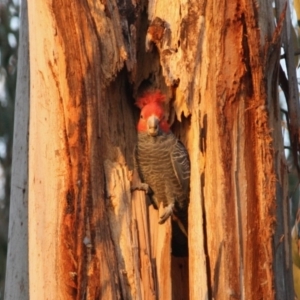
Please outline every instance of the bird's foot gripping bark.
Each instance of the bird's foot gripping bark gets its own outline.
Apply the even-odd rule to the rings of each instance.
[[[164,208],[164,212],[160,217],[160,219],[158,223],[161,224],[165,223],[165,222],[169,217],[173,215],[174,204],[172,203],[170,204]]]
[[[147,194],[151,194],[153,193],[150,187],[147,183],[141,183],[137,185],[131,187],[131,192],[135,191],[136,190],[141,190],[145,192]]]

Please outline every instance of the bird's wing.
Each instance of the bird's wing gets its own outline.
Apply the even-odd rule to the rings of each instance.
[[[178,140],[176,144],[174,146],[171,152],[171,160],[173,167],[175,173],[178,181],[181,186],[184,193],[187,194],[189,193],[190,175],[190,162],[188,153],[186,149],[182,143]]]

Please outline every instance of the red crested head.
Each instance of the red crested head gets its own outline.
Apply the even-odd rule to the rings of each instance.
[[[138,132],[143,132],[147,133],[152,136],[156,136],[162,132],[168,133],[170,130],[169,125],[166,120],[165,112],[162,104],[165,100],[165,96],[159,91],[154,91],[156,92],[151,92],[146,94],[140,98],[136,101],[136,105],[141,109],[140,118],[137,127]]]
[[[165,102],[165,96],[159,91],[152,91],[154,92],[149,92],[147,93],[143,96],[139,98],[138,99],[135,104],[141,109],[145,106],[151,103],[154,103],[161,104]]]

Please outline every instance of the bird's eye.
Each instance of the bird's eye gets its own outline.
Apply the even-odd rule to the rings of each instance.
[[[143,119],[144,118],[143,115],[140,115],[140,118]]]

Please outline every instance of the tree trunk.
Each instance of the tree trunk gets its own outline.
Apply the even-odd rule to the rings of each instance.
[[[29,299],[28,262],[28,167],[28,139],[29,107],[29,55],[27,2],[22,0],[20,12],[20,18],[21,22],[18,55],[18,67],[15,107],[13,149],[10,208],[8,241],[7,262],[4,299],[9,300],[22,299],[26,300]]]
[[[284,160],[277,93],[279,56],[282,35],[290,24],[289,16],[285,19],[285,8],[277,3],[277,8],[284,13],[278,18],[275,30],[272,4],[267,1],[205,1],[173,2],[162,0],[145,2],[85,1],[28,1],[29,17],[30,65],[29,208],[29,263],[30,297],[34,299],[204,299],[292,299],[293,291],[291,278],[287,200],[286,169]],[[191,162],[191,185],[189,215],[189,258],[175,258],[170,255],[171,224],[157,225],[158,212],[148,205],[143,192],[130,192],[130,184],[139,180],[133,172],[132,152],[136,139],[135,125],[139,111],[134,107],[134,99],[149,87],[161,89],[167,96],[170,108],[169,119],[173,130],[188,148]]]
[[[276,218],[276,196],[281,197],[280,202],[286,201],[280,193],[276,195],[276,180],[279,186],[283,187],[286,171],[282,162],[275,168],[276,152],[281,162],[283,152],[277,93],[278,64],[280,43],[280,32],[274,31],[272,11],[272,5],[264,1],[257,2],[249,1],[227,4],[220,0],[218,10],[223,13],[216,14],[214,3],[207,3],[202,25],[203,33],[199,63],[199,88],[194,88],[193,97],[192,112],[198,110],[201,114],[192,113],[192,117],[198,124],[192,127],[193,136],[200,139],[193,139],[192,149],[197,149],[197,145],[201,145],[200,152],[194,150],[195,154],[190,156],[193,162],[200,156],[201,166],[194,165],[194,174],[200,171],[201,186],[198,179],[193,185],[194,178],[192,174],[192,195],[190,209],[191,221],[189,225],[194,227],[189,242],[193,244],[193,236],[202,231],[203,227],[193,225],[193,214],[197,215],[193,205],[197,202],[193,195],[201,195],[204,214],[204,233],[206,237],[204,247],[207,252],[207,265],[209,298],[222,299],[236,298],[241,299],[274,299],[276,289],[274,267],[277,239],[273,242]],[[190,288],[194,289],[197,271],[190,270]],[[282,278],[285,288],[290,288],[291,272]],[[288,297],[279,299],[291,299],[292,288]],[[192,258],[189,263],[196,268]],[[289,256],[289,249],[285,249],[285,254]],[[280,179],[276,174],[284,174]],[[289,268],[282,263],[282,268]],[[287,220],[287,210],[284,216]],[[266,22],[268,15],[270,21]],[[198,215],[203,211],[198,210]]]

